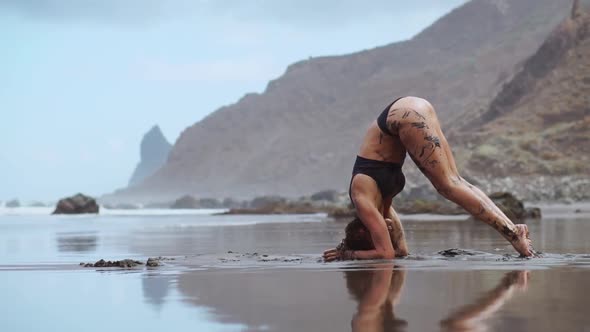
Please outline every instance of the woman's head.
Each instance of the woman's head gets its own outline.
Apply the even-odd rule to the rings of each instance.
[[[369,231],[359,218],[355,217],[352,221],[348,223],[345,229],[345,235],[344,244],[348,250],[369,250],[374,249],[374,245]]]

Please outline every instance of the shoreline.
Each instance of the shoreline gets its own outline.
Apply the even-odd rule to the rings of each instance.
[[[348,220],[348,218],[338,218],[330,217],[326,212],[310,213],[287,213],[283,214],[261,213],[228,214],[229,209],[166,209],[168,208],[156,209],[151,208],[145,209],[141,208],[135,209],[106,209],[101,206],[100,214],[57,215],[56,218],[79,218],[105,216],[160,216],[164,217],[169,216],[213,216],[217,217],[236,216],[240,217],[283,216],[305,216],[313,218],[318,218],[342,220]],[[561,214],[564,217],[583,217],[590,216],[590,201],[586,202],[562,203],[556,202],[524,202],[525,207],[535,206],[540,208],[543,216],[559,217]],[[49,216],[54,209],[51,207],[18,207],[14,208],[0,207],[0,216]],[[470,215],[466,213],[460,214],[413,213],[415,214],[399,213],[400,218],[407,220],[422,220],[426,221],[437,220],[464,220],[469,219]]]

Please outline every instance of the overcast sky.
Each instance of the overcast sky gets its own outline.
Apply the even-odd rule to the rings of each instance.
[[[410,38],[465,0],[365,1],[341,0],[250,0],[0,0],[0,148],[0,201],[17,197],[23,200],[52,200],[80,191],[97,196],[125,186],[139,158],[139,145],[142,135],[155,124],[159,124],[168,140],[173,143],[182,131],[221,106],[233,103],[247,92],[262,92],[269,80],[279,77],[290,63],[313,56],[345,54]]]

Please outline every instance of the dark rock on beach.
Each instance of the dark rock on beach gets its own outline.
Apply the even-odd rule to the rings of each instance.
[[[421,189],[412,192],[411,195],[401,195],[395,198],[393,205],[396,212],[403,214],[424,214],[455,215],[468,214],[463,208],[451,202],[440,197],[433,197]],[[541,218],[541,209],[536,207],[525,208],[524,203],[516,198],[513,194],[506,192],[498,192],[490,195],[491,200],[514,222],[529,218],[533,219],[537,219]],[[337,219],[349,219],[355,217],[355,209],[351,206],[333,206],[327,209],[328,216]],[[419,198],[420,194],[424,194],[425,198]]]
[[[271,202],[264,205],[256,205],[256,207],[242,208],[236,208],[232,209],[222,214],[227,214],[231,215],[236,214],[312,214],[317,213],[326,212],[326,210],[315,206],[308,202],[296,202],[278,201],[276,202]]]
[[[146,261],[146,266],[151,267],[156,267],[161,265],[160,263],[160,259],[156,258],[148,258],[147,263]]]
[[[332,217],[344,217],[350,215],[350,213],[348,193],[342,193],[332,190],[325,190],[316,193],[310,196],[303,196],[295,199],[278,196],[260,196],[248,201],[244,201],[240,203],[236,201],[232,201],[230,210],[223,214],[303,214],[326,213]]]
[[[518,200],[515,196],[510,193],[506,192],[496,192],[489,195],[490,199],[512,220],[516,220],[524,218],[525,212],[524,205],[522,201]]]
[[[328,216],[335,219],[351,219],[355,217],[356,215],[355,209],[351,206],[347,207],[336,207],[332,209],[328,212]]]
[[[99,211],[99,207],[95,199],[80,193],[73,196],[62,199],[58,202],[55,210],[52,214],[75,214],[98,213]]]
[[[214,209],[223,208],[224,204],[220,200],[213,198],[202,198],[198,199],[190,195],[185,195],[173,202],[170,206],[171,209]]]
[[[189,195],[186,195],[176,200],[170,207],[172,209],[197,209],[200,207],[199,203],[197,199]]]
[[[19,201],[20,200],[14,199],[7,202],[6,203],[6,207],[11,208],[16,208],[21,206],[21,205]]]
[[[470,256],[477,255],[474,253],[466,250],[455,248],[449,248],[451,249],[442,250],[437,253],[445,257],[465,256]]]
[[[105,261],[104,259],[100,259],[100,260],[94,263],[80,263],[81,266],[88,267],[109,267],[130,268],[135,267],[144,264],[141,262],[136,260],[128,259],[113,261]]]
[[[339,194],[336,190],[325,190],[314,193],[310,196],[312,197],[310,197],[312,201],[318,201],[335,202],[338,200]]]
[[[536,207],[526,208],[525,206],[525,218],[532,219],[539,219],[542,217],[541,210],[540,208]]]
[[[425,213],[430,214],[453,215],[466,214],[465,210],[453,203],[449,201],[443,200],[431,200],[416,199],[412,200],[403,200],[394,202],[394,207],[397,212],[405,214],[418,214]]]
[[[130,268],[139,266],[145,263],[139,261],[130,259],[126,259],[113,261],[108,261],[101,259],[94,263],[81,263],[78,265],[85,267],[107,267]],[[157,267],[163,265],[162,261],[168,261],[175,260],[174,258],[170,258],[159,256],[161,257],[149,257],[145,265],[148,267]]]
[[[514,222],[529,218],[537,219],[541,218],[541,212],[540,208],[535,207],[529,208],[525,208],[524,203],[516,198],[513,194],[506,192],[497,192],[493,193],[489,196],[496,205]]]
[[[287,198],[279,196],[261,196],[255,198],[248,204],[249,208],[256,209],[264,209],[271,206],[277,206],[283,204],[287,204]]]

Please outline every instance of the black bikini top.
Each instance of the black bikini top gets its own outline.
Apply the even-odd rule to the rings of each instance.
[[[381,131],[385,134],[389,136],[394,136],[388,128],[387,125],[387,118],[389,114],[389,111],[392,105],[399,100],[403,98],[404,97],[400,97],[395,100],[386,107],[382,112],[377,119],[377,123]]]

